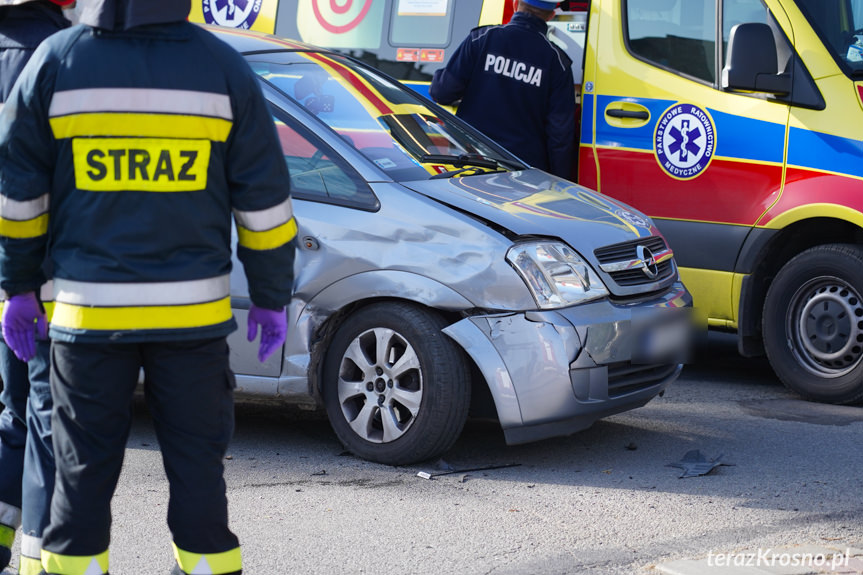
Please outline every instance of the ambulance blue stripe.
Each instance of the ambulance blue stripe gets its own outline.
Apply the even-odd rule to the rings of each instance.
[[[657,123],[664,112],[676,102],[672,100],[648,99],[613,96],[597,96],[597,145],[619,147],[649,151],[653,152],[653,138]],[[714,122],[717,142],[716,156],[754,161],[781,163],[785,130],[784,125],[730,114],[707,108]],[[650,112],[651,118],[645,126],[637,128],[623,128],[612,126],[608,123],[604,111],[611,102],[625,101],[644,106]]]
[[[860,177],[863,177],[863,164],[859,161],[863,153],[863,142],[856,140],[798,128],[792,128],[789,135],[788,165],[828,171]]]
[[[716,156],[764,162],[782,163],[785,132],[785,125],[725,113],[711,109],[707,110],[715,122],[717,144]]]
[[[584,94],[582,100],[582,114],[580,142],[582,144],[593,144],[593,126],[592,126],[595,98],[595,94]]]

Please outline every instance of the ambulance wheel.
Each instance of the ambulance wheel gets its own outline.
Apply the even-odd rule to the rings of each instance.
[[[465,356],[455,343],[440,331],[448,324],[440,315],[425,308],[406,303],[377,303],[361,309],[347,318],[337,331],[329,347],[324,366],[322,393],[329,420],[337,436],[349,451],[364,459],[391,465],[406,465],[438,457],[453,445],[463,429],[470,402],[469,370]]]
[[[787,387],[805,398],[826,403],[847,404],[863,399],[863,284],[863,250],[857,246],[836,244],[813,247],[792,258],[777,274],[768,291],[763,312],[762,328],[766,352],[773,369]]]

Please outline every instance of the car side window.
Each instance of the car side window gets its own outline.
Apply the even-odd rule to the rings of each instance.
[[[345,161],[318,139],[312,136],[305,130],[286,118],[274,117],[276,128],[290,176],[291,192],[294,198],[341,205],[371,211],[377,210],[379,206],[378,200],[366,183]]]
[[[715,47],[716,31],[716,9],[715,0],[626,0],[626,39],[629,49],[635,56],[668,69],[714,84],[716,79]]]

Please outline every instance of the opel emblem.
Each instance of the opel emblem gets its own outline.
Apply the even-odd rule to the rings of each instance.
[[[654,255],[647,246],[639,245],[636,248],[636,254],[642,266],[642,270],[648,278],[652,279],[656,278],[659,272]]]
[[[635,226],[642,227],[649,227],[649,224],[645,218],[639,215],[627,210],[621,210],[618,214],[622,219],[631,224]]]

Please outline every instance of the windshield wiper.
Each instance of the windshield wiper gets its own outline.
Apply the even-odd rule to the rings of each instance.
[[[477,154],[446,155],[444,154],[426,154],[420,157],[420,163],[434,163],[447,164],[459,167],[475,166],[490,169],[498,169],[501,163],[494,159]]]
[[[457,175],[477,175],[503,172],[505,170],[499,169],[491,169],[491,171],[483,166],[476,167],[468,167],[450,171],[443,172],[430,176],[430,179],[444,179],[451,178]]]

